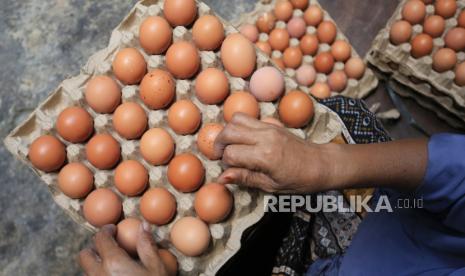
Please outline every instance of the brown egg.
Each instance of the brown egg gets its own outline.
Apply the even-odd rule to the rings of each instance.
[[[67,196],[74,199],[84,198],[93,188],[94,178],[93,174],[86,166],[81,163],[75,163],[70,163],[63,167],[58,175],[58,186],[61,191]]]
[[[428,4],[432,4],[433,2],[433,0],[422,0],[423,3]]]
[[[317,36],[309,34],[307,34],[303,36],[300,41],[300,48],[302,51],[304,55],[312,55],[312,56],[316,54],[318,50],[319,44],[319,42]]]
[[[246,77],[250,76],[255,68],[256,62],[256,53],[252,43],[246,38],[243,35],[236,33],[227,36],[222,45],[221,50],[221,60],[226,70],[234,77],[246,78]]]
[[[279,127],[284,127],[284,126],[278,119],[271,117],[266,117],[260,120],[265,123],[266,123]]]
[[[168,111],[168,124],[177,134],[184,135],[191,134],[195,132],[198,128],[200,124],[201,120],[201,115],[200,111],[196,105],[192,101],[188,100],[181,100],[176,102],[172,105]]]
[[[107,134],[95,134],[89,141],[86,146],[86,157],[91,164],[96,168],[104,170],[113,168],[117,164],[120,159],[121,152],[120,151],[120,145],[111,135]]]
[[[85,91],[85,98],[87,103],[95,112],[100,113],[112,113],[121,102],[121,92],[120,88],[116,82],[111,78],[107,76],[101,75],[92,78],[87,84]]]
[[[303,17],[307,25],[316,27],[317,26],[322,22],[324,15],[322,10],[316,5],[310,5],[304,13],[304,15]]]
[[[133,48],[124,48],[119,51],[115,57],[112,64],[114,75],[123,83],[129,85],[136,84],[140,82],[146,73],[147,69],[147,65],[145,61],[144,57],[137,49]]]
[[[195,92],[197,97],[202,103],[207,104],[218,104],[224,101],[229,94],[229,82],[224,72],[216,68],[208,68],[204,70],[197,76],[195,84]]]
[[[269,43],[265,41],[259,41],[255,43],[256,46],[267,55],[271,57],[272,49]]]
[[[307,86],[311,86],[314,82],[316,78],[316,71],[313,66],[306,64],[305,64],[301,66],[296,70],[296,78],[297,82],[301,85]]]
[[[153,70],[144,76],[139,87],[140,93],[140,97],[147,107],[155,110],[164,108],[168,106],[173,100],[175,96],[176,83],[171,74],[166,71],[158,69]]]
[[[465,62],[463,62],[456,66],[455,75],[455,83],[459,86],[465,86]]]
[[[160,54],[165,52],[170,45],[172,41],[172,29],[168,22],[162,17],[158,16],[148,16],[141,24],[139,30],[139,39],[141,47],[149,54],[154,55]]]
[[[117,189],[123,194],[130,196],[135,196],[141,193],[146,187],[149,179],[149,175],[147,169],[139,162],[135,160],[125,160],[118,165],[115,171],[114,176],[114,183]]]
[[[438,72],[444,72],[453,69],[457,62],[457,56],[455,51],[451,49],[447,48],[443,48],[441,49],[440,49],[434,54],[433,59],[433,69]]]
[[[251,24],[244,24],[240,29],[240,33],[243,35],[253,43],[257,42],[258,40],[259,34],[258,30],[256,26]]]
[[[181,153],[183,154],[176,155],[171,161],[168,166],[167,174],[168,180],[178,191],[186,193],[195,191],[202,185],[205,175],[205,169],[202,163],[195,155],[188,153]]]
[[[332,44],[336,38],[337,33],[337,29],[334,23],[330,21],[322,21],[318,26],[317,30],[317,34],[318,40],[322,43]]]
[[[456,27],[449,30],[444,38],[446,47],[450,48],[456,51],[461,51],[465,50],[465,28]]]
[[[176,276],[177,274],[178,267],[177,258],[169,251],[165,249],[158,249],[158,254],[160,257],[160,258],[165,266],[166,269],[169,276]]]
[[[297,9],[305,10],[307,8],[309,1],[307,0],[291,0],[291,2],[294,8]]]
[[[265,102],[271,102],[277,100],[283,93],[285,89],[285,82],[284,78],[282,74],[279,70],[274,67],[270,66],[265,66],[255,71],[252,76],[249,83],[249,89],[251,93],[258,101]]]
[[[314,66],[317,71],[317,72],[321,73],[328,74],[332,71],[334,64],[334,59],[332,55],[328,52],[323,52],[318,54],[317,54],[314,60]]]
[[[300,17],[293,17],[287,24],[287,30],[291,37],[298,38],[302,37],[306,32],[306,24],[304,20]]]
[[[220,159],[215,156],[214,155],[214,144],[215,140],[218,135],[223,129],[224,128],[222,125],[215,123],[210,123],[205,125],[200,129],[200,130],[198,134],[197,141],[197,146],[200,152],[204,155],[209,159],[211,160],[215,160]]]
[[[285,70],[285,66],[282,58],[274,57],[272,59],[275,64],[282,70]]]
[[[454,16],[456,12],[457,9],[457,5],[456,0],[436,0],[435,5],[435,13],[446,19]]]
[[[344,62],[351,57],[351,46],[346,41],[342,40],[336,40],[331,47],[331,53],[336,61],[339,61]]]
[[[142,223],[139,219],[135,218],[126,218],[117,224],[116,239],[120,247],[121,247],[132,256],[137,256],[137,243],[139,235],[140,228]]]
[[[144,159],[151,164],[156,166],[166,164],[170,160],[173,155],[174,151],[174,140],[167,131],[161,128],[153,128],[145,132],[140,141],[140,151]]]
[[[259,118],[259,107],[258,103],[256,99],[252,94],[242,91],[237,91],[229,96],[226,100],[223,107],[223,115],[226,122],[228,122],[233,118],[234,113],[239,112],[244,113],[254,118]]]
[[[404,20],[400,20],[400,21],[395,22],[392,26],[390,30],[390,40],[392,44],[397,45],[408,42],[410,39],[412,35],[412,27],[410,23]]]
[[[434,38],[439,37],[441,36],[445,29],[445,21],[442,16],[434,15],[433,15],[426,18],[424,24],[423,28],[423,32],[430,35],[430,36]]]
[[[422,1],[418,0],[409,0],[404,6],[402,10],[402,17],[411,24],[418,24],[422,22],[426,14],[426,7],[424,3]]]
[[[119,220],[121,216],[122,210],[122,203],[120,198],[111,190],[107,188],[100,188],[91,192],[87,197],[84,202],[83,207],[83,213],[86,220],[91,224],[96,227],[101,227],[107,224],[116,224]]]
[[[462,11],[459,15],[457,19],[458,23],[458,26],[464,28],[465,28],[465,10],[462,10]]]
[[[357,79],[361,79],[363,76],[365,72],[366,66],[362,59],[358,57],[352,57],[347,61],[345,65],[344,70],[346,74],[349,78]]]
[[[280,102],[278,108],[280,120],[287,126],[293,128],[298,128],[303,127],[309,123],[313,116],[314,112],[313,103],[308,95],[307,96],[304,92],[295,90],[290,92],[283,97]]]
[[[148,121],[147,115],[144,110],[139,104],[132,102],[127,102],[120,105],[115,111],[113,117],[113,126],[117,133],[126,139],[130,140],[138,138],[144,133],[147,127]]]
[[[275,5],[274,10],[273,10],[276,17],[279,20],[287,22],[291,17],[293,13],[293,8],[292,3],[286,0],[278,0]]]
[[[331,96],[331,90],[328,84],[326,83],[320,82],[318,82],[314,84],[310,91],[311,94],[317,98],[321,99],[325,99]]]
[[[193,44],[186,41],[179,41],[172,44],[168,49],[166,56],[166,66],[169,72],[177,78],[182,79],[187,79],[193,76],[198,70],[200,66],[200,57],[198,51]]]
[[[339,92],[343,91],[346,88],[347,84],[347,77],[343,70],[338,70],[331,73],[328,78],[328,84],[332,91]]]
[[[195,0],[165,0],[163,8],[163,12],[165,17],[172,26],[186,26],[191,24],[194,20],[197,15],[197,8]]]
[[[269,36],[269,40],[268,40],[273,50],[283,51],[289,46],[289,42],[290,38],[289,33],[284,29],[276,29],[272,30]]]
[[[58,117],[56,123],[56,128],[59,135],[66,140],[73,143],[80,143],[86,141],[94,131],[93,124],[93,119],[89,113],[84,109],[80,107],[68,107],[61,112]]]
[[[44,135],[39,137],[33,141],[29,148],[28,155],[29,159],[34,167],[45,172],[50,172],[58,170],[62,166],[65,161],[66,157],[66,151],[65,147],[56,137],[49,135]]]
[[[269,33],[272,29],[273,31],[276,22],[276,18],[273,13],[269,12],[265,12],[267,13],[263,13],[258,19],[257,18],[256,25],[259,31],[265,33]]]
[[[223,185],[216,183],[211,183],[206,185],[205,185],[196,193],[194,203],[194,207],[196,212],[200,219],[208,223],[218,223],[224,220],[228,216],[232,209],[233,203],[233,197],[230,191]]]
[[[204,222],[199,219],[192,217],[183,217],[175,222],[171,229],[170,236],[171,241],[178,251],[187,256],[196,256],[200,255],[206,251],[210,243],[211,238],[208,226]]]
[[[283,61],[286,67],[289,68],[295,69],[299,67],[300,66],[302,62],[303,56],[302,52],[299,47],[295,46],[293,46],[286,49],[283,54]]]
[[[221,22],[216,16],[210,15],[205,15],[196,20],[192,30],[193,39],[198,48],[202,50],[216,50],[220,46],[223,41],[225,36],[223,24]]]
[[[423,33],[414,37],[411,42],[411,46],[412,46],[411,50],[411,54],[414,58],[418,58],[431,54],[433,47],[433,40],[430,35],[424,34]]]
[[[166,189],[162,187],[158,187],[150,189],[144,193],[140,200],[140,211],[145,220],[146,220],[150,223],[157,225],[163,225],[169,223],[173,218],[176,212],[176,200],[174,196]]]

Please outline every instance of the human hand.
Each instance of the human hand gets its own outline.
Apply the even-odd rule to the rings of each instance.
[[[117,243],[114,238],[116,230],[115,225],[105,225],[94,237],[95,249],[89,248],[82,250],[79,255],[79,262],[87,276],[113,276],[120,275],[143,276],[147,275],[165,276],[169,275],[161,259],[157,252],[157,247],[149,230],[144,230],[142,223],[139,232],[139,237],[137,243],[137,252],[140,259],[140,263],[132,259]]]
[[[218,179],[218,183],[234,183],[275,193],[307,193],[320,191],[326,189],[323,185],[327,180],[330,170],[330,163],[325,158],[320,146],[309,143],[294,135],[284,128],[259,121],[241,113],[236,113],[230,122],[216,138],[214,146],[216,156],[221,157],[224,164],[228,167]]]

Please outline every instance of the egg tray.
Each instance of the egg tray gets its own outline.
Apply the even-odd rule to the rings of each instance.
[[[332,92],[332,95],[341,95],[353,98],[363,98],[369,95],[378,85],[378,80],[375,74],[367,67],[365,73],[360,80],[348,78],[347,88],[340,92]],[[257,3],[253,11],[242,15],[231,23],[239,29],[241,25],[250,24],[256,25],[255,24],[260,15],[266,12],[272,11],[275,5],[278,0],[260,0]],[[324,15],[323,20],[327,20],[333,22],[337,26],[336,22],[331,17],[327,11],[315,0],[309,0],[309,5],[317,5],[323,11]],[[314,57],[310,55],[304,55],[302,63],[303,64],[313,65],[313,61]],[[331,45],[325,44],[320,44],[317,53],[326,52],[331,50]],[[343,40],[347,42],[351,45],[349,41],[339,28],[337,28],[337,33],[336,40]],[[329,74],[317,73],[316,82],[326,82]],[[296,69],[286,68],[285,73],[292,78],[295,79],[296,73]],[[344,62],[335,62],[333,70],[344,70]],[[286,29],[287,24],[283,21],[277,21],[275,27],[278,28]],[[316,34],[316,28],[312,26],[308,26],[305,34]],[[290,46],[299,46],[299,39],[295,38],[290,38]],[[293,17],[299,17],[303,15],[303,11],[299,9],[294,9]],[[260,33],[259,37],[259,41],[268,41],[268,34],[264,33]],[[274,50],[271,57],[281,58],[283,54],[281,51]],[[312,86],[308,87],[299,85],[299,89],[308,93]],[[359,57],[358,53],[351,46],[351,57]]]
[[[150,166],[141,156],[138,150],[139,140],[125,140],[112,129],[112,114],[96,114],[84,101],[84,89],[89,80],[95,75],[107,75],[115,79],[111,69],[111,63],[118,50],[127,47],[135,47],[144,55],[149,71],[158,68],[164,68],[164,55],[147,55],[141,48],[138,41],[138,31],[140,23],[148,16],[162,15],[163,0],[144,0],[137,3],[119,25],[113,30],[108,46],[92,55],[81,71],[80,75],[64,80],[58,87],[31,115],[5,138],[5,145],[16,157],[26,163],[46,183],[56,203],[60,206],[78,223],[94,233],[97,229],[84,220],[82,209],[84,200],[70,199],[60,191],[57,185],[57,173],[45,173],[34,168],[27,157],[29,147],[33,140],[42,135],[49,134],[56,136],[66,145],[67,157],[68,162],[81,162],[88,166],[94,174],[94,183],[97,188],[104,187],[110,188],[119,195],[123,203],[123,217],[141,217],[138,206],[140,197],[127,197],[120,193],[113,184],[113,170],[98,170],[85,159],[85,144],[72,144],[59,137],[55,127],[55,121],[62,110],[70,106],[81,106],[89,112],[94,120],[95,133],[110,133],[121,145],[122,160],[133,159],[140,161],[149,171],[149,187],[166,187],[177,199],[177,215],[168,225],[154,227],[153,232],[155,239],[162,247],[167,248],[177,256],[180,275],[214,275],[223,264],[239,250],[241,235],[244,230],[257,222],[264,215],[263,198],[264,193],[257,190],[251,190],[232,185],[227,185],[234,197],[234,207],[232,213],[226,221],[209,225],[212,241],[208,249],[203,255],[196,257],[188,257],[176,250],[169,240],[169,232],[174,222],[185,216],[195,216],[193,205],[194,193],[180,193],[167,182],[166,166]],[[196,134],[183,136],[175,134],[167,125],[167,110],[149,110],[139,99],[137,85],[124,85],[117,81],[122,89],[122,102],[134,101],[139,103],[147,113],[149,128],[162,127],[172,135],[176,144],[176,154],[183,152],[191,152],[200,158],[206,170],[206,182],[214,181],[222,171],[221,162],[207,160],[197,149]],[[304,129],[290,129],[295,135],[316,143],[326,143],[342,133],[348,133],[339,117],[329,109],[313,100],[315,113],[312,122]],[[210,122],[224,123],[221,106],[208,106],[199,102],[194,94],[194,79],[176,81],[176,99],[190,99],[198,106],[202,113],[202,124]],[[213,67],[223,70],[218,51],[200,51],[202,69]],[[227,73],[231,91],[248,89],[249,79],[233,78]],[[191,40],[191,30],[183,27],[175,27],[173,31],[173,41]],[[260,103],[261,116],[277,116],[277,103]],[[272,61],[257,49],[257,68],[273,65]],[[214,14],[207,5],[197,1],[198,15]],[[297,84],[289,77],[285,77],[286,91],[297,89]],[[238,31],[219,17],[223,23],[226,35]]]
[[[446,20],[446,28],[442,36],[434,39],[434,45],[432,54],[418,59],[413,58],[410,54],[411,47],[410,43],[405,43],[398,45],[394,45],[390,43],[389,33],[392,25],[398,20],[403,19],[401,14],[404,4],[409,0],[402,0],[393,15],[388,22],[385,28],[381,30],[374,40],[371,48],[367,57],[368,62],[374,66],[383,73],[388,75],[397,82],[410,88],[409,92],[403,91],[394,90],[400,95],[412,97],[421,105],[435,112],[438,116],[446,121],[452,126],[461,128],[465,128],[465,87],[461,87],[454,83],[455,74],[452,70],[441,73],[436,72],[432,67],[434,52],[445,45],[444,37],[448,30],[457,25],[457,20],[453,17]],[[420,23],[413,26],[412,38],[416,35],[422,32],[423,27]],[[461,10],[465,9],[465,0],[457,0],[457,15]],[[465,61],[465,51],[459,51],[457,55],[458,64]],[[434,4],[429,4],[426,9],[427,13],[425,17],[434,14]]]

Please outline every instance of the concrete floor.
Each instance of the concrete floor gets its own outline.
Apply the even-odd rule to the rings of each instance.
[[[114,0],[86,1],[82,0],[49,0],[45,1],[25,0],[21,1],[3,0],[0,12],[0,80],[2,86],[0,93],[0,135],[2,139],[11,129],[25,118],[63,79],[77,74],[80,68],[90,55],[107,44],[111,31],[129,10],[136,1]],[[1,143],[0,148],[0,212],[0,275],[72,275],[81,273],[75,261],[76,254],[89,242],[90,234],[70,220],[59,207],[54,204],[45,186],[32,172],[13,158]],[[364,55],[370,47],[371,41],[393,12],[398,1],[370,0],[322,0],[322,4],[332,15],[360,54]],[[255,0],[222,1],[208,0],[213,9],[226,19],[233,19],[233,15],[252,10]],[[433,132],[450,130],[445,124],[438,120],[428,111],[423,110],[410,101],[406,101],[408,107],[412,109],[417,119]],[[392,124],[386,125],[392,136],[398,138],[422,136],[402,121]],[[371,103],[378,101],[383,103],[382,110],[388,110],[392,105],[383,88],[379,88],[376,93],[367,99]]]

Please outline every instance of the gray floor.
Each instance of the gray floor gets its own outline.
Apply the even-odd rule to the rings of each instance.
[[[91,54],[106,45],[111,31],[129,10],[136,1],[118,0],[100,0],[96,1],[72,0],[39,1],[35,0],[2,0],[0,14],[0,122],[0,136],[1,140],[18,122],[23,120],[62,80],[78,73],[80,68]],[[89,240],[89,234],[69,219],[59,207],[54,204],[45,186],[33,173],[9,154],[0,143],[0,275],[66,275],[81,274],[74,259],[77,253]],[[364,55],[369,48],[371,41],[392,13],[396,5],[396,1],[373,0],[321,0],[322,4],[333,16],[359,53]],[[207,0],[214,10],[226,19],[232,19],[233,15],[253,9],[254,0]],[[449,130],[444,124],[431,116],[430,112],[419,109],[414,103],[407,101],[408,106],[414,109],[420,120],[434,126],[434,132]],[[399,138],[403,137],[422,136],[402,122],[386,126],[393,136]],[[390,101],[380,87],[377,92],[367,100],[370,102],[381,101],[384,109],[390,108]]]

